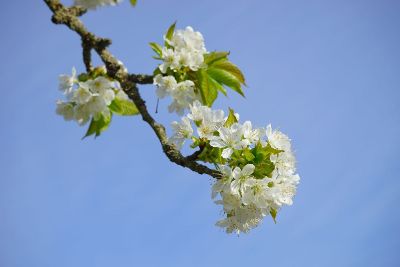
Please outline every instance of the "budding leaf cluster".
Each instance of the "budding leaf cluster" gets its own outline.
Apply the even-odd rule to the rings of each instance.
[[[170,112],[176,112],[180,114],[195,100],[199,100],[205,105],[211,107],[214,102],[217,98],[219,93],[227,95],[226,87],[231,89],[243,96],[244,96],[242,86],[245,85],[245,79],[243,74],[239,68],[228,59],[229,52],[209,52],[206,50],[202,34],[189,27],[183,30],[175,30],[176,23],[174,23],[168,29],[164,37],[164,47],[153,42],[149,45],[156,54],[154,58],[163,61],[154,71],[155,83],[161,91],[158,97],[163,98],[167,95],[171,95],[174,101],[170,106]],[[164,79],[174,80],[173,84],[178,84],[187,81],[186,85],[191,88],[179,89],[190,92],[190,98],[181,97],[176,93],[174,93],[175,89],[171,83],[164,83]]]

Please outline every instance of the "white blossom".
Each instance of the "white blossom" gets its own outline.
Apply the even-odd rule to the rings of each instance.
[[[56,111],[57,114],[63,116],[64,118],[64,120],[69,121],[73,119],[74,117],[74,107],[71,103],[67,102],[64,102],[60,100],[59,99],[56,103],[57,106]]]
[[[242,194],[245,188],[246,184],[245,182],[255,170],[255,166],[252,164],[246,164],[242,169],[239,167],[235,167],[233,171],[232,175],[234,179],[231,184],[231,189],[233,194]]]
[[[85,124],[89,121],[91,115],[87,108],[87,107],[88,106],[76,104],[74,108],[74,121],[75,119],[78,123],[81,126]]]
[[[203,121],[205,114],[206,113],[210,112],[210,108],[201,104],[200,101],[196,100],[190,106],[189,104],[190,112],[187,116],[189,118],[195,122],[201,123],[201,121]]]
[[[170,47],[162,47],[161,59],[163,60],[163,63],[159,65],[159,68],[162,73],[166,73],[169,68],[175,71],[179,70],[186,67],[194,71],[196,71],[203,66],[204,58],[203,54],[207,53],[205,46],[203,37],[201,33],[193,30],[194,29],[189,26],[184,29],[179,29],[174,32],[171,40],[166,40]]]
[[[259,141],[260,141],[261,135],[261,130],[259,129],[253,129],[250,121],[247,121],[243,123],[243,128],[242,126],[244,141],[246,145],[250,145],[255,144]]]
[[[84,125],[92,118],[97,121],[102,116],[108,117],[112,115],[108,106],[112,103],[116,96],[115,92],[117,92],[117,96],[121,98],[127,98],[126,94],[119,88],[119,84],[105,77],[101,76],[94,79],[89,79],[83,82],[76,79],[76,72],[73,68],[73,75],[69,76],[65,75],[60,77],[60,89],[63,88],[63,92],[67,92],[66,97],[68,101],[65,102],[60,100],[57,103],[56,113],[64,117],[65,120],[75,120],[80,125]]]
[[[217,142],[219,142],[218,137],[215,136],[214,133],[220,130],[223,125],[224,121],[224,112],[221,110],[212,110],[208,108],[209,109],[203,109],[202,119],[201,124],[198,128],[198,133],[200,138],[204,138],[209,140],[213,140]]]
[[[72,100],[77,103],[82,105],[88,103],[94,95],[89,89],[90,88],[80,87],[75,91],[74,92]]]
[[[230,128],[222,127],[218,130],[219,136],[216,136],[211,139],[210,144],[210,145],[214,147],[223,148],[222,157],[226,159],[230,157],[235,149],[242,149],[245,143],[241,140],[242,136],[242,132],[241,127],[238,126],[238,124],[233,124]]]
[[[239,234],[242,232],[247,233],[252,229],[259,225],[262,220],[263,216],[259,209],[252,205],[247,206],[239,206],[230,212],[226,218],[217,222],[216,225],[220,227],[225,228],[227,233],[234,233]]]
[[[217,195],[218,193],[225,192],[229,192],[231,183],[233,178],[232,173],[232,171],[230,167],[225,165],[220,165],[218,170],[223,174],[222,178],[218,179],[214,184],[212,187],[212,199],[214,199]]]
[[[72,91],[73,91],[73,87],[76,80],[76,70],[73,66],[72,70],[72,74],[71,76],[64,74],[60,75],[59,78],[59,90],[62,92],[68,97],[70,96]]]
[[[175,144],[176,144],[179,149],[181,148],[186,139],[190,139],[193,135],[193,131],[190,120],[186,117],[184,117],[180,123],[176,121],[172,122],[172,127],[174,131],[174,136],[170,137],[169,141]]]
[[[177,56],[175,54],[174,50],[166,47],[163,47],[162,50],[162,55],[163,63],[159,65],[159,68],[162,73],[166,73],[168,68],[177,69],[179,65]]]
[[[166,76],[159,74],[154,77],[153,83],[158,87],[156,93],[159,98],[163,98],[170,95],[173,101],[168,108],[170,113],[175,112],[181,115],[183,114],[184,110],[189,108],[192,103],[197,100],[198,96],[194,93],[194,85],[193,81],[189,80],[185,80],[178,83],[173,75]]]
[[[290,140],[286,135],[281,132],[277,130],[272,130],[271,124],[270,123],[267,127],[266,132],[269,144],[274,148],[286,151],[291,149]]]
[[[157,95],[159,98],[163,98],[171,94],[172,91],[176,88],[177,84],[177,83],[176,79],[172,76],[163,76],[160,74],[159,74],[154,77],[154,84],[157,85],[157,92],[156,90]]]

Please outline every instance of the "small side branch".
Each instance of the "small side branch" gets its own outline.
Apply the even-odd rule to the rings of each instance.
[[[82,41],[82,51],[83,61],[86,68],[86,71],[89,72],[92,70],[91,56],[91,52],[92,48],[88,43],[83,40]]]

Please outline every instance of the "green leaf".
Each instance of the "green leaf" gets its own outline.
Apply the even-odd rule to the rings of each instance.
[[[255,165],[255,169],[253,173],[253,176],[258,179],[262,179],[266,177],[271,177],[273,170],[274,172],[275,166],[270,160],[269,157],[263,161],[257,164],[253,164]]]
[[[236,117],[233,109],[229,108],[229,114],[227,119],[224,124],[224,127],[229,127],[235,123],[239,122],[238,121]]]
[[[136,106],[131,100],[127,99],[118,98],[114,98],[114,99],[109,106],[110,110],[114,113],[119,114],[117,115],[128,116],[140,114]]]
[[[256,157],[253,154],[250,149],[247,148],[243,150],[243,155],[246,160],[250,162]]]
[[[276,222],[277,211],[275,209],[271,208],[270,211],[271,217],[273,218],[274,222],[275,224]]]
[[[92,135],[95,135],[95,137],[99,136],[100,134],[108,128],[111,121],[111,119],[112,115],[108,116],[106,116],[102,114],[96,121],[93,117],[91,121],[88,129],[87,132],[83,138],[85,138]]]
[[[192,139],[193,143],[189,146],[194,149],[195,148],[200,146],[201,142],[201,140],[199,138],[192,136]]]
[[[215,88],[226,96],[227,94],[227,92],[225,88],[219,83],[212,78],[213,77],[208,76],[209,82],[210,82],[210,86],[215,87]]]
[[[90,79],[89,75],[86,73],[82,73],[78,75],[78,81],[81,82],[85,82]]]
[[[172,37],[175,30],[176,22],[176,20],[168,29],[165,36],[165,45],[168,46],[170,45],[168,44],[167,40],[171,40]]]
[[[268,145],[264,147],[262,145],[259,141],[253,149],[251,149],[251,152],[254,156],[254,160],[253,158],[252,162],[255,166],[254,177],[259,178],[257,179],[262,179],[267,176],[267,177],[271,177],[273,171],[274,171],[275,167],[274,163],[270,161],[270,156],[273,154],[277,154],[281,152],[283,152],[282,151],[274,149]]]
[[[201,94],[203,104],[208,105],[210,108],[217,97],[218,93],[217,88],[214,86],[207,73],[204,69],[200,69],[200,70],[196,72],[197,76],[197,85],[200,91],[200,96]]]
[[[158,44],[154,42],[150,42],[149,44],[153,51],[160,57],[162,57],[162,47]]]
[[[218,61],[213,64],[212,67],[215,68],[224,70],[234,75],[241,84],[245,84],[245,78],[243,74],[239,68],[236,65],[229,61],[225,60],[223,61]]]
[[[219,164],[224,164],[226,159],[222,158],[222,149],[220,148],[213,147],[208,144],[203,148],[203,149],[199,156],[198,157],[199,160],[210,163]]]
[[[130,0],[130,3],[132,6],[136,6],[137,2],[137,0]]]
[[[216,51],[215,51],[204,55],[204,63],[210,66],[211,65],[221,60],[227,60],[227,56],[228,56],[230,52]]]
[[[240,94],[240,95],[244,96],[244,94],[241,87],[241,83],[239,79],[236,76],[229,72],[225,70],[212,67],[211,67],[206,70],[210,77],[211,77],[216,81],[229,87]]]
[[[274,149],[276,148],[271,147],[271,146],[268,142],[267,146],[264,147],[264,151],[265,153],[274,154],[276,155],[282,152],[284,152],[284,150]]]

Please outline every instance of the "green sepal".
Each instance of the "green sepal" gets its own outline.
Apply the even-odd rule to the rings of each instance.
[[[149,44],[151,48],[158,56],[157,60],[158,59],[162,57],[162,47],[158,44],[154,42],[150,42]]]
[[[200,146],[201,141],[200,139],[193,136],[192,139],[193,143],[189,146],[194,149],[195,148]]]
[[[139,114],[139,111],[135,104],[130,100],[129,99],[115,98],[114,99],[109,106],[109,109],[114,113],[124,116],[130,116]]]
[[[130,3],[132,6],[136,6],[137,2],[137,0],[130,0]]]
[[[107,72],[104,66],[100,66],[102,67],[96,67],[89,73],[90,79],[94,79],[100,76],[108,77],[107,76]]]
[[[83,73],[79,74],[77,78],[79,82],[85,82],[90,79],[89,75],[86,73]]]
[[[233,109],[229,108],[229,114],[224,124],[224,127],[229,127],[235,123],[239,122],[238,121],[235,115],[235,113]]]
[[[275,209],[271,208],[270,211],[271,216],[273,219],[275,224],[276,224],[276,220],[277,212]]]
[[[96,121],[93,117],[90,123],[89,127],[85,135],[82,139],[92,135],[95,135],[95,137],[99,136],[100,134],[108,128],[111,121],[112,115],[106,116],[103,114],[101,114],[99,118]]]

